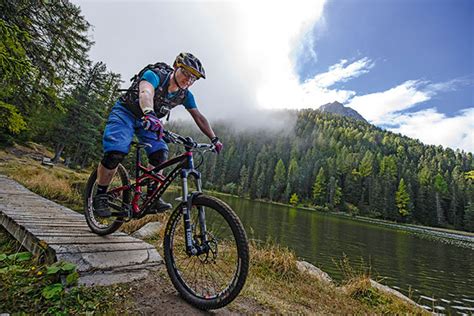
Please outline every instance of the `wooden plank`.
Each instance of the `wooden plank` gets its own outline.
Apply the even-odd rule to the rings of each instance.
[[[12,214],[8,214],[8,216],[16,218],[34,218],[55,219],[62,219],[60,218],[69,219],[83,219],[84,221],[84,215],[82,214],[60,214],[52,214],[50,213],[46,214],[40,213],[42,214],[32,213],[34,214],[22,213],[14,213]]]
[[[71,218],[83,218],[83,214],[82,217],[79,213],[79,217],[74,214],[71,214],[63,212],[49,212],[47,213],[37,212],[33,210],[26,210],[26,209],[21,212],[13,212],[6,210],[2,210],[0,207],[0,212],[4,214],[12,217],[16,216],[20,216],[41,217],[45,216],[58,217],[67,217],[71,216]]]
[[[64,231],[48,231],[42,232],[38,231],[38,232],[34,234],[39,238],[48,237],[77,237],[100,236],[96,234],[95,234],[88,230],[89,231],[68,231],[62,230]],[[131,237],[123,233],[123,235],[113,235],[114,238],[122,238]]]
[[[36,224],[52,224],[50,223],[59,224],[76,224],[74,225],[82,224],[86,224],[87,226],[85,219],[73,219],[67,220],[69,219],[63,218],[58,220],[54,219],[31,218],[26,219],[22,218],[9,217],[18,222],[26,225],[38,223]]]
[[[62,232],[81,233],[83,232],[88,233],[92,233],[89,227],[70,227],[62,229],[59,227],[54,227],[50,228],[44,227],[29,227],[28,230],[32,232],[34,234],[43,232],[44,233],[57,233]]]
[[[45,248],[39,241],[39,239],[30,232],[17,225],[17,223],[10,219],[0,214],[0,221],[2,226],[30,252],[36,255],[44,255],[46,262],[50,263],[54,262],[56,257],[52,248],[48,247]]]
[[[33,223],[26,223],[26,226],[33,226],[34,224],[34,227],[73,227],[88,228],[87,223],[82,223],[80,222],[76,224],[75,223],[67,224],[57,223],[53,222],[45,223],[38,223],[37,224]]]
[[[80,214],[77,215],[73,214],[42,214],[44,213],[36,214],[25,213],[19,214],[14,213],[12,214],[8,214],[4,213],[4,214],[14,218],[22,218],[27,219],[31,218],[33,219],[37,218],[48,219],[80,219],[85,220],[84,215]]]
[[[76,216],[76,214],[80,215],[82,214],[72,211],[72,210],[57,208],[53,206],[51,207],[39,207],[34,205],[30,206],[20,206],[4,205],[0,204],[0,210],[5,213],[14,215],[31,214],[36,214],[55,215],[60,214]]]
[[[110,237],[104,237],[96,235],[88,235],[90,236],[72,237],[49,236],[45,236],[42,240],[51,245],[58,244],[90,244],[111,243],[132,243],[137,241],[137,239],[127,236],[122,238]]]
[[[119,232],[106,236],[100,236],[92,233],[87,225],[83,214],[71,210],[65,207],[34,194],[16,182],[0,175],[0,224],[4,227],[31,252],[45,255],[47,262],[62,260],[74,263],[81,274],[85,273],[106,271],[113,277],[117,271],[130,273],[147,267],[156,267],[162,264],[162,260],[155,247],[140,240],[131,237],[124,233]],[[104,274],[103,281],[107,279]]]
[[[14,214],[16,215],[7,214],[3,213],[6,215],[16,220],[22,220],[29,221],[33,220],[54,221],[81,221],[85,222],[86,221],[84,217],[82,216],[77,217],[73,216],[62,215],[52,216],[54,215],[45,216],[41,214],[30,214],[20,215]]]

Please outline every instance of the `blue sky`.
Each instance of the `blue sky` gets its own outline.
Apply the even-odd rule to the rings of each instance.
[[[189,51],[200,58],[206,70],[206,80],[200,80],[193,85],[192,90],[199,108],[212,122],[218,119],[232,120],[241,128],[265,127],[280,130],[287,127],[287,122],[277,114],[273,120],[267,110],[314,108],[336,100],[355,109],[374,125],[432,144],[474,152],[474,0],[242,0],[205,1],[201,0],[172,1],[164,0],[141,0],[139,6],[133,0],[72,0],[80,6],[87,20],[94,26],[90,35],[95,42],[91,52],[91,59],[105,62],[110,70],[122,74],[122,78],[129,78],[145,65],[159,61],[172,63],[178,52]],[[183,109],[173,110],[173,118],[191,118]]]
[[[313,27],[312,35],[315,39],[314,48],[317,58],[300,58],[297,65],[298,73],[302,81],[326,70],[341,59],[352,61],[365,57],[371,59],[375,64],[369,73],[349,82],[334,84],[334,88],[355,90],[359,94],[366,94],[385,90],[398,85],[408,80],[421,80],[436,83],[459,80],[450,91],[445,91],[411,109],[412,110],[433,107],[450,116],[455,115],[459,110],[474,106],[473,82],[474,78],[474,1],[470,0],[340,0],[328,2],[324,9],[324,18]]]

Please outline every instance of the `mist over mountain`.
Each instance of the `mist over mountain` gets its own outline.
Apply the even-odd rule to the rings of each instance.
[[[474,231],[474,187],[466,176],[467,172],[474,169],[473,154],[432,145],[425,145],[417,140],[387,131],[361,120],[312,109],[282,112],[282,117],[295,115],[295,122],[277,132],[264,127],[244,129],[235,128],[231,123],[223,121],[212,126],[225,146],[220,155],[207,155],[200,169],[203,174],[205,188],[255,198],[288,203],[290,199],[304,205],[312,205],[317,208],[328,211],[335,210],[390,220]],[[192,122],[173,121],[166,128],[185,135],[190,135],[201,141],[208,141]],[[176,147],[170,145],[171,155]]]
[[[355,110],[349,107],[345,107],[343,104],[336,101],[333,101],[335,102],[325,104],[318,108],[319,111],[326,113],[330,113],[344,116],[356,119],[368,123],[366,119]]]

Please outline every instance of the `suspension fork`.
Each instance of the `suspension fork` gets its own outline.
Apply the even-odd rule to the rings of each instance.
[[[201,174],[196,170],[194,168],[192,157],[192,153],[189,154],[187,164],[189,168],[183,168],[181,172],[182,184],[182,212],[184,221],[184,225],[186,244],[186,252],[190,255],[197,255],[203,252],[202,247],[197,248],[193,240],[193,228],[191,222],[191,211],[194,198],[202,193],[202,189]],[[198,207],[198,218],[200,229],[202,236],[203,245],[207,244],[207,232],[205,220],[205,212],[204,207]],[[190,194],[188,188],[188,179],[190,175],[195,179],[197,191]]]

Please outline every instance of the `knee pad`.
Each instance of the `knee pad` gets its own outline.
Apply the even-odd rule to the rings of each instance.
[[[110,152],[105,153],[101,163],[104,167],[111,170],[117,168],[118,164],[122,162],[126,154],[121,152],[114,151],[110,151]]]
[[[168,159],[168,150],[159,150],[149,155],[149,161],[151,165],[156,166],[157,166],[162,163]]]

